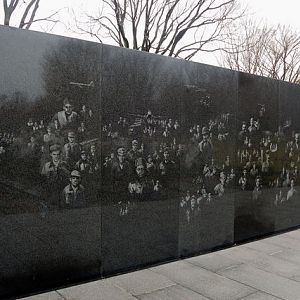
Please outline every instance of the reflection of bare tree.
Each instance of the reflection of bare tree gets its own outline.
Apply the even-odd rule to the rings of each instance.
[[[14,132],[18,131],[26,119],[29,108],[28,99],[25,95],[17,91],[11,95],[0,95],[0,126],[1,130],[4,130]],[[18,121],[15,120],[18,119]]]
[[[84,43],[74,40],[68,40],[62,42],[60,46],[48,50],[44,57],[43,65],[43,75],[46,93],[46,106],[50,115],[58,109],[62,108],[62,101],[65,97],[71,99],[75,106],[78,107],[84,104],[94,101],[99,97],[100,67],[101,51],[100,53],[98,45],[90,43]],[[69,84],[71,83],[81,83],[79,84]],[[89,85],[92,81],[94,83]]]

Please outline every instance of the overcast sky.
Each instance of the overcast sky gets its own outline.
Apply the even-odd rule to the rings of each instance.
[[[285,1],[279,0],[240,0],[241,3],[247,4],[250,9],[253,13],[253,17],[261,19],[261,18],[265,19],[268,23],[275,24],[281,23],[282,24],[288,24],[300,31],[300,20],[299,16],[300,2],[299,0],[283,0]]]
[[[243,4],[248,5],[249,10],[254,18],[264,19],[269,23],[278,24],[276,23],[288,24],[300,31],[300,19],[299,17],[300,1],[298,0],[238,0]],[[73,10],[77,12],[92,12],[96,10],[101,0],[41,0],[40,7],[37,18],[49,15],[50,12],[58,9],[65,8],[60,13],[60,17],[67,26],[57,25],[52,32],[58,34],[72,36],[78,36],[68,28],[70,16],[69,14]],[[40,25],[36,24],[32,29],[41,30]],[[0,17],[2,18],[2,8],[0,11]]]

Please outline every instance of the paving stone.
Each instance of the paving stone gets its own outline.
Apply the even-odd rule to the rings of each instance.
[[[222,275],[234,280],[252,287],[258,290],[272,295],[279,298],[287,300],[292,300],[299,299],[300,291],[300,284],[290,279],[285,278],[278,275],[267,272],[253,267],[248,265],[243,264],[233,268],[219,271],[218,274]]]
[[[150,269],[167,277],[173,281],[202,295],[206,297],[211,299],[222,300],[230,300],[239,299],[248,295],[256,291],[255,290],[245,285],[216,274],[212,272],[191,264],[183,261],[180,261],[160,266]]]
[[[299,250],[294,249],[290,249],[265,242],[263,240],[259,241],[253,242],[240,246],[240,247],[253,249],[267,254],[273,256],[283,259],[290,262],[295,263],[300,265],[300,254]]]
[[[281,299],[274,296],[261,292],[257,292],[255,293],[250,295],[240,299],[243,300],[276,300]]]
[[[24,300],[63,300],[64,298],[56,292],[48,292],[50,293],[46,293],[29,297],[23,298],[21,299]]]
[[[269,255],[250,248],[242,247],[231,248],[231,251],[227,253],[223,253],[224,256],[234,257],[238,261],[248,264],[260,269],[288,278],[295,276],[300,275],[300,265],[292,263],[274,256]]]
[[[289,278],[295,281],[300,282],[300,276],[293,276],[295,277],[293,277]]]
[[[166,277],[162,275],[156,273],[149,270],[142,270],[118,276],[107,279],[110,284],[117,286],[125,290],[133,295],[139,295],[153,292],[153,291],[161,289],[175,285],[175,283]]]
[[[265,240],[260,240],[258,241],[252,242],[239,246],[240,247],[244,248],[248,248],[256,250],[267,254],[273,254],[273,253],[285,250],[287,250],[287,248],[280,246],[272,244],[265,242]]]
[[[264,240],[264,242],[286,248],[291,249],[299,250],[300,248],[300,240],[297,240],[292,238],[288,236],[283,234],[284,235],[280,235],[268,238]]]
[[[155,291],[149,294],[146,294],[137,296],[138,299],[143,300],[195,300],[209,300],[209,299],[193,291],[178,285],[175,285],[164,289]]]
[[[228,257],[220,255],[216,252],[208,254],[190,258],[185,260],[185,261],[211,271],[213,272],[233,266],[241,264],[241,262],[237,260],[232,259]]]
[[[296,230],[292,231],[285,233],[286,236],[299,240],[300,240],[300,232],[299,230]]]
[[[124,290],[119,287],[109,284],[104,280],[102,281],[98,281],[80,285],[64,289],[58,290],[57,292],[62,295],[63,298],[67,300],[134,300],[138,299],[129,294]]]
[[[284,250],[275,252],[271,254],[270,255],[274,256],[286,261],[290,262],[294,264],[300,265],[300,253],[299,249],[298,251],[294,249],[286,249]]]

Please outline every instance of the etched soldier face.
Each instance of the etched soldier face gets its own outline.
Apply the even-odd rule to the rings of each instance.
[[[138,147],[138,144],[136,143],[132,143],[132,150],[136,151]]]
[[[58,162],[60,159],[60,152],[58,149],[57,151],[53,151],[51,154],[52,159],[54,162]]]
[[[136,172],[138,176],[138,177],[142,177],[144,174],[144,167],[142,166],[137,166],[136,168]]]
[[[223,181],[226,179],[225,173],[223,172],[221,172],[220,175],[220,180]]]
[[[191,207],[192,210],[195,208],[196,200],[195,196],[192,196],[191,199],[191,203],[190,201]]]
[[[74,143],[75,141],[75,136],[68,136],[68,139],[69,143]]]
[[[170,156],[168,151],[166,151],[162,154],[164,155],[164,159],[167,160],[168,160]]]
[[[69,104],[65,104],[64,106],[64,110],[66,114],[71,114],[73,110],[73,105],[72,105],[68,103]]]
[[[76,176],[72,176],[70,179],[71,185],[74,187],[78,187],[80,183],[81,179],[81,178]]]
[[[186,203],[184,197],[182,197],[180,203],[180,207],[183,208],[184,207]]]
[[[118,148],[117,151],[118,156],[124,157],[125,155],[125,148],[121,147],[122,148]]]
[[[290,187],[293,188],[294,188],[294,182],[295,184],[294,179],[291,179],[290,183]]]
[[[260,187],[260,179],[256,179],[256,187]]]

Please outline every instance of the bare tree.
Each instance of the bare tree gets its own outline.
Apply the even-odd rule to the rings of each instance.
[[[246,20],[236,27],[235,34],[228,35],[227,45],[227,50],[223,56],[223,65],[232,69],[245,72],[269,77],[282,80],[296,83],[300,81],[300,35],[290,27],[279,25],[275,27],[269,26],[265,24],[262,25],[252,21]]]
[[[87,20],[77,21],[77,27],[83,33],[87,33],[93,35],[100,41],[106,38],[110,38],[117,46],[150,52],[158,54],[189,59],[193,58],[199,51],[217,51],[219,43],[224,37],[223,32],[225,27],[242,15],[238,9],[237,0],[102,0],[102,6],[98,15],[89,15]]]
[[[27,0],[29,1],[21,0],[23,1],[17,0],[3,0],[4,19],[3,24],[9,26],[11,26],[13,14],[17,12],[17,11],[22,13],[18,17],[17,27],[25,29],[29,29],[33,23],[43,21],[51,22],[51,23],[55,24],[59,21],[53,18],[57,15],[58,11],[55,12],[46,17],[40,18],[36,18],[36,14],[39,8],[40,2],[42,0]]]

